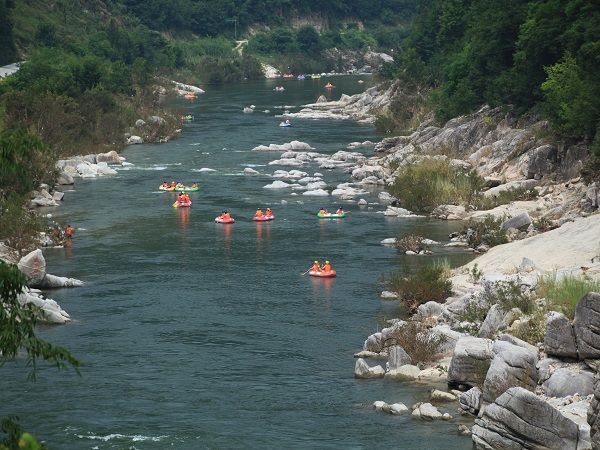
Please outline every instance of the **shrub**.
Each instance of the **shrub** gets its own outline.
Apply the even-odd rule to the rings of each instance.
[[[575,309],[577,304],[582,297],[589,292],[600,292],[600,280],[595,280],[588,277],[581,277],[569,275],[557,279],[556,273],[552,276],[544,277],[539,280],[536,291],[539,296],[545,298],[549,309],[555,309],[560,311],[570,318],[574,318]]]
[[[505,231],[501,226],[504,220],[490,216],[486,216],[482,221],[471,220],[462,232],[465,236],[470,247],[475,248],[482,244],[491,247],[509,242]]]
[[[484,302],[490,305],[498,304],[503,311],[507,312],[514,308],[517,308],[525,314],[532,314],[536,308],[535,300],[529,293],[525,291],[516,282],[510,281],[506,282],[499,282],[495,283],[484,291],[483,298]]]
[[[534,345],[544,341],[547,327],[546,322],[545,310],[540,307],[536,307],[532,314],[527,317],[524,324],[512,332],[516,337]]]
[[[409,311],[414,312],[418,306],[429,301],[435,301],[440,302],[452,294],[452,284],[449,280],[449,269],[447,263],[436,263],[418,268],[415,273],[406,277],[397,272],[387,281],[387,285],[388,289],[396,293],[402,305],[406,307]]]
[[[483,271],[479,269],[479,267],[477,263],[475,263],[468,273],[469,273],[469,277],[471,282],[475,284],[478,283],[483,275]]]
[[[487,197],[482,195],[477,197],[473,203],[474,207],[480,210],[486,210],[494,208],[498,206],[521,200],[535,200],[538,196],[538,192],[534,189],[525,188],[521,187],[500,192],[497,196],[493,196]]]
[[[0,241],[2,241],[11,249],[15,252],[15,256],[23,256],[38,247],[40,234],[43,229],[42,222],[37,214],[23,206],[25,202],[24,198],[16,196],[11,196],[10,198],[0,201]]]
[[[470,203],[478,193],[481,185],[481,178],[473,171],[467,172],[451,167],[447,160],[427,159],[419,163],[405,167],[390,187],[390,192],[396,197],[401,199],[404,206],[411,210],[425,212],[430,212],[437,206],[443,204],[453,204]]]
[[[401,236],[396,239],[395,245],[399,250],[404,251],[412,251],[417,253],[428,248],[423,242],[424,238],[421,236],[413,234],[406,234],[408,235]]]
[[[441,351],[441,347],[446,341],[446,336],[438,334],[429,329],[422,322],[410,320],[405,323],[402,327],[396,328],[389,338],[385,342],[385,346],[400,345],[411,358],[413,364],[430,362],[436,360]]]

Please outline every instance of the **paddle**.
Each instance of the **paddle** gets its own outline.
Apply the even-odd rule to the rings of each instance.
[[[310,268],[305,272],[300,275],[303,276],[309,272],[311,272],[309,271],[313,268],[312,267]]]
[[[178,201],[174,202],[172,206],[175,208],[179,207],[178,206],[178,202],[176,202]]]

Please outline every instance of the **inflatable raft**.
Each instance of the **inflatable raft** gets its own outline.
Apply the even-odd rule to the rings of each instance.
[[[171,186],[165,187],[162,185],[160,185],[158,189],[160,190],[167,191],[174,191],[175,189],[175,187],[169,187]]]
[[[219,217],[215,218],[215,220],[216,223],[225,224],[231,224],[235,222],[236,221],[232,218],[231,218],[227,220],[220,218],[222,217]]]
[[[290,127],[292,126],[291,123],[280,123],[279,126],[282,127]]]
[[[187,207],[191,207],[192,203],[191,201],[183,203],[177,201],[175,202],[174,202],[172,206],[175,208]]]
[[[194,192],[199,190],[199,188],[198,186],[194,187],[188,187],[184,186],[182,187],[177,187],[176,186],[175,191],[177,191]]]
[[[336,218],[343,218],[345,217],[345,213],[338,214],[330,213],[325,214],[317,213],[317,217],[321,219]]]
[[[254,216],[252,220],[256,222],[263,222],[270,221],[274,220],[275,217],[272,215],[270,216]]]
[[[336,277],[336,271],[332,269],[333,270],[327,271],[329,272],[319,271],[309,271],[309,275],[315,277],[327,278],[331,278]]]

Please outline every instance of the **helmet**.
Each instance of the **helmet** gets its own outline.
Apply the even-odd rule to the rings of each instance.
[[[270,211],[272,209],[268,208],[267,207],[267,211]]]
[[[316,260],[313,262],[316,264],[318,264],[318,261]]]
[[[329,264],[331,262],[327,261],[326,260],[325,264]]]

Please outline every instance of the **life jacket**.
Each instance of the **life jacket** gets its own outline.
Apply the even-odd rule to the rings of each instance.
[[[327,214],[327,211],[323,209],[322,208],[319,212],[319,214]]]
[[[273,216],[273,212],[269,210],[267,210],[265,214],[267,217],[271,217]]]
[[[65,229],[65,233],[67,237],[72,237],[74,229],[71,227],[66,227]]]
[[[231,218],[230,214],[228,213],[224,213],[222,216],[223,219],[226,220],[230,220]]]
[[[263,210],[257,210],[257,212],[255,214],[256,217],[261,217],[265,214],[261,211]]]
[[[319,272],[321,269],[318,263],[317,263],[313,264],[313,265],[311,269],[311,271]]]
[[[326,264],[324,265],[322,270],[325,272],[330,272],[331,270],[331,266],[330,264]]]

